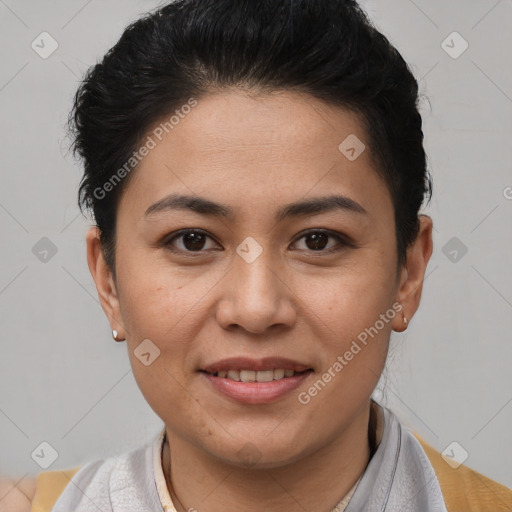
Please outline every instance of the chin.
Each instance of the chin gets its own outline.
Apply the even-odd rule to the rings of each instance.
[[[293,435],[288,428],[278,434],[267,428],[261,435],[255,435],[254,431],[249,433],[245,432],[233,436],[225,435],[219,444],[218,439],[214,445],[202,447],[212,456],[225,464],[244,469],[271,469],[285,466],[293,463],[315,451],[315,446],[321,442],[308,445],[304,435]],[[276,425],[272,426],[275,430]]]

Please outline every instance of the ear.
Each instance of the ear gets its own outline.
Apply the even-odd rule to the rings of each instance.
[[[122,319],[117,291],[110,267],[106,264],[100,242],[100,231],[98,226],[90,227],[86,234],[87,254],[88,265],[96,286],[101,305],[108,319],[112,329],[117,330],[120,336],[124,338],[126,334]]]
[[[400,332],[404,331],[407,327],[408,323],[418,309],[420,303],[423,284],[426,269],[433,250],[432,232],[433,224],[432,219],[426,215],[420,215],[419,220],[420,224],[418,234],[412,245],[407,249],[406,262],[404,266],[401,270],[400,280],[396,299],[402,306],[401,314],[396,316],[393,321],[393,330]],[[407,323],[403,321],[407,318]]]

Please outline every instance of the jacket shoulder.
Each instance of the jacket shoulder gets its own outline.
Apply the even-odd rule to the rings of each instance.
[[[512,490],[501,484],[488,478],[464,465],[453,468],[446,462],[438,451],[423,440],[417,433],[412,432],[420,443],[431,463],[438,479],[448,512],[483,512],[492,510],[494,512],[512,512]]]
[[[72,478],[78,471],[81,467],[76,467],[72,469],[53,471],[47,471],[39,473],[36,478],[36,489],[32,504],[31,512],[50,512],[59,497]]]

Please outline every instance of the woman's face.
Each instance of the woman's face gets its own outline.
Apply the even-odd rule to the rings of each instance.
[[[426,246],[417,250],[416,266],[398,272],[393,204],[387,188],[374,169],[366,136],[359,119],[354,113],[328,106],[308,96],[287,92],[251,97],[235,90],[205,96],[160,140],[149,132],[156,144],[139,164],[120,201],[117,220],[116,287],[110,278],[98,252],[95,228],[88,233],[89,261],[111,327],[126,336],[134,376],[146,400],[166,424],[168,432],[204,453],[232,464],[257,463],[268,468],[296,460],[333,443],[366,415],[369,399],[384,366],[391,329],[402,330],[401,306],[409,319],[416,310],[423,273],[430,254]],[[187,228],[192,234],[177,233]]]

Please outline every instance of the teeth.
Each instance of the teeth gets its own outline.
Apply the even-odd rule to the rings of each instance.
[[[227,378],[231,380],[238,381],[240,381],[240,372],[236,370],[229,370],[227,373]]]
[[[240,380],[243,382],[252,382],[256,381],[256,371],[242,370],[240,372]]]
[[[260,371],[244,370],[217,371],[217,376],[221,378],[227,378],[234,381],[251,382],[270,382],[273,380],[279,380],[287,377],[291,377],[295,374],[294,370],[284,369],[276,369],[272,370],[264,370]]]
[[[272,370],[268,370],[264,371],[257,371],[256,374],[256,380],[259,382],[269,382],[273,380],[274,378],[274,371]]]
[[[279,380],[283,378],[285,374],[285,370],[283,369],[275,369],[273,372],[273,379],[275,380]]]

